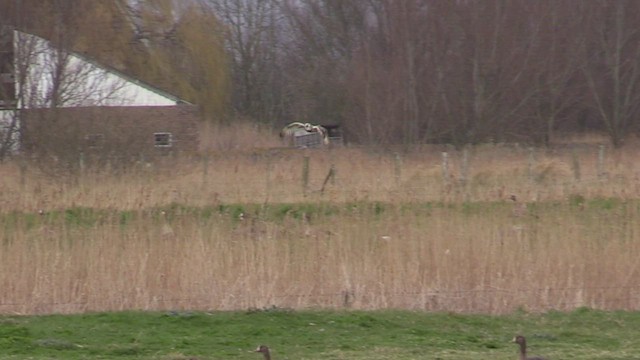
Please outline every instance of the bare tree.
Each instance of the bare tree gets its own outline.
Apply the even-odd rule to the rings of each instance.
[[[574,131],[585,111],[585,94],[592,100],[586,106],[595,109],[615,145],[631,129],[638,104],[639,33],[634,19],[640,6],[631,1],[607,2],[496,0],[492,1],[358,0],[348,2],[326,1],[286,1],[284,11],[291,25],[291,42],[287,43],[291,55],[286,58],[290,87],[295,95],[291,104],[292,111],[305,116],[334,117],[341,120],[358,141],[390,143],[449,142],[459,144],[487,141],[525,141],[549,143],[557,127]]]
[[[0,162],[4,159],[9,149],[13,145],[17,128],[17,118],[15,115],[15,111],[17,104],[15,97],[14,53],[13,48],[14,36],[13,27],[4,24],[6,20],[0,19]]]
[[[534,82],[537,92],[533,100],[532,116],[535,121],[530,122],[530,126],[525,128],[532,136],[534,141],[550,145],[557,127],[563,123],[567,126],[577,116],[581,109],[584,99],[584,90],[583,83],[580,79],[580,65],[582,61],[580,50],[586,39],[579,26],[581,19],[575,15],[575,5],[570,2],[552,2],[536,2],[531,4],[531,18],[533,30],[538,33],[537,42],[533,45],[536,49],[533,57],[535,77]]]
[[[232,104],[236,113],[263,122],[273,122],[282,116],[283,110],[282,88],[281,47],[282,17],[277,0],[200,0],[201,4],[221,20],[225,26],[225,41],[231,64],[233,84]]]
[[[397,2],[384,0],[364,2],[367,6],[360,10],[366,19],[361,27],[362,35],[358,36],[359,45],[355,46],[349,64],[349,79],[348,84],[350,104],[348,108],[350,112],[345,123],[355,138],[366,138],[367,143],[393,143],[399,141],[405,143],[416,143],[429,136],[432,117],[428,116],[428,104],[432,102],[424,96],[431,83],[428,75],[433,64],[432,54],[429,50],[429,31],[431,11],[423,1],[411,1]]]
[[[367,32],[367,18],[370,9],[368,0],[341,1],[337,0],[305,0],[284,2],[283,8],[287,21],[287,56],[285,62],[288,96],[290,100],[290,111],[294,119],[324,123],[342,123],[350,105],[347,92],[347,80],[354,52],[360,46]]]
[[[531,85],[532,51],[528,44],[535,42],[538,35],[528,26],[526,2],[446,2],[417,1],[392,1],[370,2],[374,20],[364,47],[359,48],[357,61],[352,64],[356,83],[352,85],[354,101],[367,101],[356,108],[364,109],[366,124],[379,130],[368,130],[384,142],[417,143],[431,141],[445,141],[460,144],[514,136],[514,131],[519,125],[519,118],[525,114],[536,91]],[[358,79],[366,81],[361,86],[357,85]],[[356,67],[365,63],[366,70]]]
[[[123,104],[127,102],[126,94],[121,93],[125,85],[125,80],[112,75],[109,71],[66,49],[55,47],[48,41],[30,34],[18,33],[16,57],[18,85],[18,96],[21,107],[26,108],[76,106],[91,106],[109,104]]]
[[[627,134],[631,129],[640,113],[640,25],[637,20],[640,15],[640,2],[621,0],[616,2],[604,1],[593,1],[583,8],[582,17],[584,26],[583,30],[590,41],[584,43],[582,71],[586,79],[591,99],[591,107],[595,109],[607,132],[613,145],[617,147],[622,145]]]

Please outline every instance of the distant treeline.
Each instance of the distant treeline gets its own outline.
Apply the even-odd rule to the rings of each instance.
[[[216,27],[224,37],[230,83],[227,91],[231,118],[239,116],[279,126],[289,121],[342,124],[349,140],[357,143],[404,144],[443,142],[459,144],[493,141],[513,141],[546,144],[560,131],[595,130],[606,131],[615,147],[621,145],[629,133],[638,130],[640,93],[640,2],[633,0],[539,0],[442,1],[438,0],[236,0],[190,0],[215,16],[222,26]],[[157,1],[182,9],[187,2]],[[141,28],[146,22],[139,21],[135,24]],[[193,83],[201,78],[191,75]]]

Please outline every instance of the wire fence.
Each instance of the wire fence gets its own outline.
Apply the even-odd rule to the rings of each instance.
[[[71,186],[60,186],[50,193],[31,197],[32,207],[42,206],[46,198],[50,207],[63,207],[67,204],[81,205],[83,196],[100,200],[100,206],[107,208],[130,208],[149,206],[142,199],[153,199],[157,203],[208,204],[235,202],[265,203],[322,200],[334,201],[355,199],[417,201],[452,201],[504,199],[509,190],[506,183],[522,192],[530,191],[543,199],[585,191],[594,194],[624,194],[635,197],[640,196],[640,182],[635,165],[623,166],[607,157],[606,147],[598,146],[548,155],[534,148],[502,148],[488,152],[478,149],[435,151],[425,154],[407,154],[396,151],[362,155],[363,149],[349,149],[345,152],[308,151],[291,151],[250,154],[228,158],[221,155],[193,158],[181,165],[171,162],[147,166],[143,161],[135,171],[136,177],[123,180],[124,186],[120,189],[85,168]],[[226,293],[215,293],[211,290],[191,291],[183,295],[123,292],[122,296],[90,294],[79,300],[61,301],[41,295],[14,302],[10,294],[0,294],[0,313],[35,313],[101,311],[138,309],[147,310],[191,309],[198,310],[236,310],[282,308],[298,309],[311,307],[361,309],[377,309],[396,308],[441,311],[504,313],[521,307],[533,311],[568,310],[583,306],[607,310],[640,310],[640,286],[549,287],[521,288],[484,287],[469,289],[453,289],[449,288],[408,291],[389,291],[383,288],[374,289],[355,286],[332,292],[290,290],[279,292],[230,291]],[[16,204],[24,203],[25,191],[5,191],[0,196],[3,200],[13,199]],[[22,187],[35,186],[21,166]],[[499,169],[496,160],[502,164],[504,159],[511,160],[513,165],[505,169]],[[58,298],[72,298],[72,294],[59,294]],[[626,217],[630,219],[636,214],[631,213]]]
[[[42,185],[44,181],[56,179],[53,168],[45,171],[45,178],[33,177],[29,167],[21,163],[17,183],[13,190],[0,195],[0,200],[17,208],[40,206],[31,202],[38,200],[49,202],[43,206],[59,206],[70,202],[82,204],[81,194],[90,194],[108,207],[119,208],[131,207],[126,200],[143,207],[166,203],[205,205],[209,203],[254,203],[316,201],[426,201],[451,202],[504,200],[512,193],[522,194],[525,201],[559,200],[573,194],[593,194],[603,197],[640,197],[640,166],[630,153],[620,155],[601,145],[553,150],[545,150],[527,147],[496,145],[490,148],[474,147],[455,149],[444,147],[432,147],[427,150],[413,152],[369,150],[363,147],[326,150],[270,149],[255,152],[204,154],[194,156],[167,158],[152,162],[140,158],[136,166],[118,170],[112,166],[90,167],[89,160],[83,157],[78,162],[78,170],[65,178],[69,181],[63,185]],[[47,196],[25,198],[32,190]],[[123,192],[128,196],[108,197],[108,193]],[[141,198],[134,198],[137,192]]]
[[[227,294],[209,297],[205,296],[152,296],[147,299],[134,299],[124,296],[106,299],[95,299],[88,301],[34,301],[30,303],[14,302],[0,302],[0,313],[9,314],[74,313],[93,311],[114,311],[134,310],[157,311],[185,310],[198,311],[253,311],[302,310],[311,308],[368,310],[397,309],[416,310],[440,312],[445,311],[468,313],[504,314],[519,310],[535,312],[560,311],[569,311],[583,307],[600,310],[618,310],[635,311],[640,310],[640,286],[598,286],[592,287],[542,288],[501,289],[497,288],[391,292],[370,292],[351,289],[335,292],[296,294],[276,294],[265,296],[253,294]]]

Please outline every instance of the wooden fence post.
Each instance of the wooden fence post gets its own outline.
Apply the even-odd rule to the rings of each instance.
[[[534,146],[529,148],[528,163],[528,169],[527,173],[529,181],[533,181],[535,176],[534,172],[535,164],[535,150]]]
[[[25,190],[24,189],[26,185],[26,179],[27,165],[26,161],[23,156],[21,156],[19,161],[20,181],[21,189]]]
[[[448,157],[448,153],[446,152],[442,152],[442,175],[445,185],[448,184],[449,178]]]
[[[85,159],[84,154],[85,153],[81,152],[79,154],[79,165],[80,173],[83,173],[85,168]]]
[[[399,153],[396,152],[394,155],[394,171],[396,186],[400,185],[401,181],[402,163],[402,159]]]
[[[468,179],[468,171],[469,163],[468,165],[469,157],[469,151],[467,146],[465,146],[463,150],[461,166],[460,172],[460,176],[459,181],[460,179],[461,184],[465,185]]]
[[[206,188],[208,180],[209,157],[209,154],[205,154],[202,159],[202,184],[203,188]]]
[[[579,159],[578,155],[576,149],[572,150],[572,168],[574,176],[574,180],[576,181],[580,181],[581,177],[581,173]]]
[[[331,163],[329,171],[323,182],[322,186],[320,190],[320,193],[323,194],[326,186],[330,179],[333,186],[335,183],[335,165],[332,163]]]
[[[303,159],[302,176],[302,180],[303,196],[307,196],[308,187],[309,179],[309,156],[305,155]]]
[[[605,145],[600,145],[599,148],[598,160],[597,169],[597,175],[599,180],[603,179],[605,175],[604,167],[605,149]]]
[[[266,179],[266,192],[265,203],[267,203],[270,201],[271,191],[271,183],[272,163],[272,158],[271,156],[267,156],[266,163],[266,175],[265,173]]]

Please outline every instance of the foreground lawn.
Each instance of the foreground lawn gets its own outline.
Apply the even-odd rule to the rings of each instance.
[[[310,311],[300,312],[273,309],[260,311],[201,313],[179,312],[154,313],[134,312],[22,317],[0,316],[0,359],[251,359],[261,359],[260,354],[250,352],[259,344],[270,345],[273,359],[517,359],[517,348],[510,342],[515,333],[527,335],[531,353],[556,359],[640,359],[640,343],[637,339],[637,330],[640,326],[640,312],[602,312],[582,309],[569,313],[551,313],[540,315],[521,313],[505,316],[466,315],[401,311],[351,312]]]

